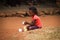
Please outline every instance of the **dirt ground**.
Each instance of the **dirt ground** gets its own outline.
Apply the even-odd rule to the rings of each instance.
[[[43,28],[41,29],[34,30],[33,31],[31,30],[31,31],[27,31],[27,32],[20,32],[18,31],[19,28],[23,28],[25,25],[22,24],[22,22],[26,20],[26,21],[29,21],[30,22],[31,21],[31,17],[24,17],[24,18],[21,18],[21,17],[6,17],[6,18],[3,17],[3,18],[0,18],[0,40],[59,40],[60,36],[58,36],[58,34],[56,34],[56,36],[54,37],[54,36],[52,36],[53,35],[53,30],[54,32],[57,31],[57,29],[55,30],[55,28],[58,28],[58,29],[60,28],[60,16],[59,15],[43,15],[38,17],[40,17],[41,20],[43,25]],[[58,31],[59,32],[59,35],[60,35],[60,31]],[[46,31],[50,30],[49,32]],[[51,34],[49,32],[51,32]],[[52,38],[50,38],[52,36]],[[50,37],[49,34],[50,34]],[[56,32],[57,33],[57,32]],[[52,35],[51,35],[52,34]],[[57,36],[57,37],[56,37]]]

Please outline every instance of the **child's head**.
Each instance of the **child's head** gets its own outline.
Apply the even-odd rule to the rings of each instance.
[[[38,15],[37,9],[34,7],[30,7],[29,10],[29,12],[31,16],[36,15]]]

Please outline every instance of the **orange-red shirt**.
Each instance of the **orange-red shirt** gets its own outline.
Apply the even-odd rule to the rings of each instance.
[[[33,20],[37,20],[36,21],[35,25],[39,27],[42,27],[41,19],[36,15],[35,14],[32,18]]]

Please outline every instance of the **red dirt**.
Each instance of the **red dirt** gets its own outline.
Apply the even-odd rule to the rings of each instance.
[[[22,18],[20,17],[8,17],[6,18],[0,18],[0,40],[17,40],[21,39],[19,40],[23,39],[24,40],[23,37],[26,37],[23,35],[26,35],[26,31],[25,33],[23,32],[24,33],[19,33],[18,30],[19,28],[23,28],[24,25],[22,25],[22,21],[28,20],[26,21],[31,21],[31,17]],[[41,20],[43,24],[43,28],[48,27],[59,27],[60,25],[59,20],[60,22],[60,16],[55,16],[57,15],[53,16],[40,16]],[[15,39],[13,39],[14,37]],[[12,39],[12,37],[13,37],[13,38]],[[16,37],[17,37],[18,38],[16,38]]]

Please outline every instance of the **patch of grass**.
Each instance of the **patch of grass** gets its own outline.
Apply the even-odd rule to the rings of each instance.
[[[8,40],[60,40],[60,27],[45,27],[45,28],[33,30],[25,32],[23,32],[19,33],[19,32],[16,34],[14,34],[10,36],[7,38],[5,39]]]
[[[41,30],[41,32],[39,28],[39,30],[30,31],[33,32],[31,34],[27,34],[25,38],[25,40],[60,40],[60,32],[57,30],[59,30],[58,26],[57,28],[47,28],[49,29],[46,28],[45,30]]]

